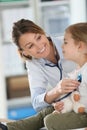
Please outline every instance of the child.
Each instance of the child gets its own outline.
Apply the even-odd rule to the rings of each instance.
[[[65,58],[66,59],[71,60],[75,62],[79,65],[79,68],[72,73],[71,74],[75,79],[80,73],[82,76],[82,81],[79,87],[78,86],[78,90],[79,92],[81,97],[80,101],[83,105],[84,103],[85,109],[84,114],[76,113],[72,111],[72,112],[61,114],[60,113],[58,114],[54,113],[50,114],[45,117],[45,126],[46,126],[48,130],[66,130],[78,128],[87,127],[87,23],[80,23],[69,26],[65,31],[64,40],[64,42],[62,46],[62,51]],[[57,111],[57,104],[56,102],[54,106]],[[55,119],[56,120],[58,121],[56,125],[55,123]],[[80,118],[79,116],[80,114]],[[72,84],[71,85],[72,87]]]

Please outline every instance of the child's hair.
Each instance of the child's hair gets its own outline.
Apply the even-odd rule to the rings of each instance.
[[[21,36],[26,33],[34,33],[45,34],[44,30],[40,27],[34,23],[34,22],[27,19],[22,19],[18,21],[13,24],[12,32],[12,36],[13,42],[17,45],[20,55],[22,58],[26,58],[30,59],[33,57],[29,56],[26,56],[22,54],[22,50],[19,44],[19,40],[20,36]]]
[[[67,28],[66,28],[65,32],[67,32],[71,33],[72,37],[75,41],[84,41],[82,42],[87,43],[87,23],[85,22],[83,23],[79,23],[71,25]]]

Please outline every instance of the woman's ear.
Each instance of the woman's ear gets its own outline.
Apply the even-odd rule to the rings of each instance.
[[[23,56],[23,51],[19,49],[17,51],[20,57],[22,58]]]
[[[21,59],[24,61],[26,60],[24,54],[23,56],[23,51],[19,49],[17,51]]]
[[[30,55],[26,56],[23,52],[23,50],[18,49],[18,53],[21,58],[25,61],[29,59],[31,60],[32,58]]]

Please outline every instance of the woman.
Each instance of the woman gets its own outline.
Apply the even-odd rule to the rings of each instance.
[[[22,58],[26,59],[26,65],[28,73],[30,87],[32,104],[34,108],[37,112],[40,112],[38,114],[30,118],[23,120],[17,121],[12,123],[8,123],[7,126],[8,130],[30,130],[37,130],[42,127],[44,126],[43,120],[45,116],[53,111],[52,103],[56,101],[62,94],[66,94],[73,91],[75,89],[79,86],[79,82],[75,80],[67,79],[62,80],[61,89],[58,85],[59,80],[60,81],[62,77],[66,75],[68,71],[71,71],[72,67],[72,63],[67,62],[69,61],[64,61],[62,54],[61,47],[61,43],[62,43],[61,39],[49,37],[47,37],[45,33],[42,28],[41,28],[30,20],[22,19],[14,23],[12,35],[13,39],[13,41],[17,46],[20,54]],[[63,107],[63,103],[59,101],[58,106],[58,110],[61,111]],[[42,111],[43,108],[47,108],[43,110]]]

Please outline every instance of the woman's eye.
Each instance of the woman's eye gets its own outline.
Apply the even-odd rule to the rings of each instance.
[[[40,40],[41,39],[41,35],[37,37],[37,40]]]
[[[32,44],[27,47],[29,49],[31,49],[33,46],[33,44]]]

